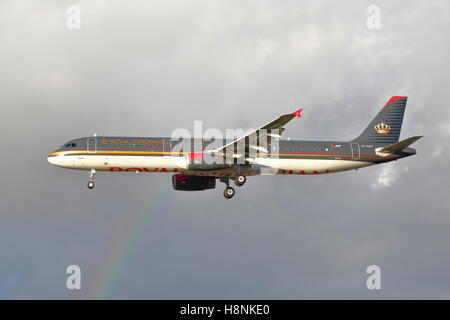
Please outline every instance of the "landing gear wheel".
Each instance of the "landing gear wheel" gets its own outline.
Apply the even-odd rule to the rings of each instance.
[[[240,175],[235,178],[234,182],[236,186],[240,186],[244,185],[246,181],[246,177],[244,175]]]
[[[94,187],[94,179],[96,171],[95,169],[91,169],[90,172],[89,178],[89,182],[88,182],[87,186],[89,189],[93,189]]]
[[[235,190],[231,187],[226,187],[223,194],[226,199],[231,199],[235,194]]]

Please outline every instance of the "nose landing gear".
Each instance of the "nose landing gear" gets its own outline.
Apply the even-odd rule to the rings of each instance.
[[[94,187],[94,179],[96,171],[95,169],[91,169],[90,172],[89,181],[87,185],[87,186],[89,189],[93,189]]]

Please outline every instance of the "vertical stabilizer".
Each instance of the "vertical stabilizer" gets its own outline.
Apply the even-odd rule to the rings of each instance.
[[[392,144],[398,142],[399,140],[402,123],[407,100],[407,96],[393,96],[389,100],[358,138],[352,140],[359,143],[375,143]]]

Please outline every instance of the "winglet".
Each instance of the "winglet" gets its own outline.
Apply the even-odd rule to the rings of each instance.
[[[298,110],[292,113],[294,114],[294,115],[300,118],[301,117],[301,113],[303,110],[303,108]]]

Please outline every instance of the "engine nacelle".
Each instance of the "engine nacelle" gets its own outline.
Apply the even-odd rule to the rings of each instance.
[[[216,177],[199,176],[183,174],[174,174],[172,177],[172,185],[175,190],[186,191],[198,191],[210,189],[214,189],[216,185]]]

